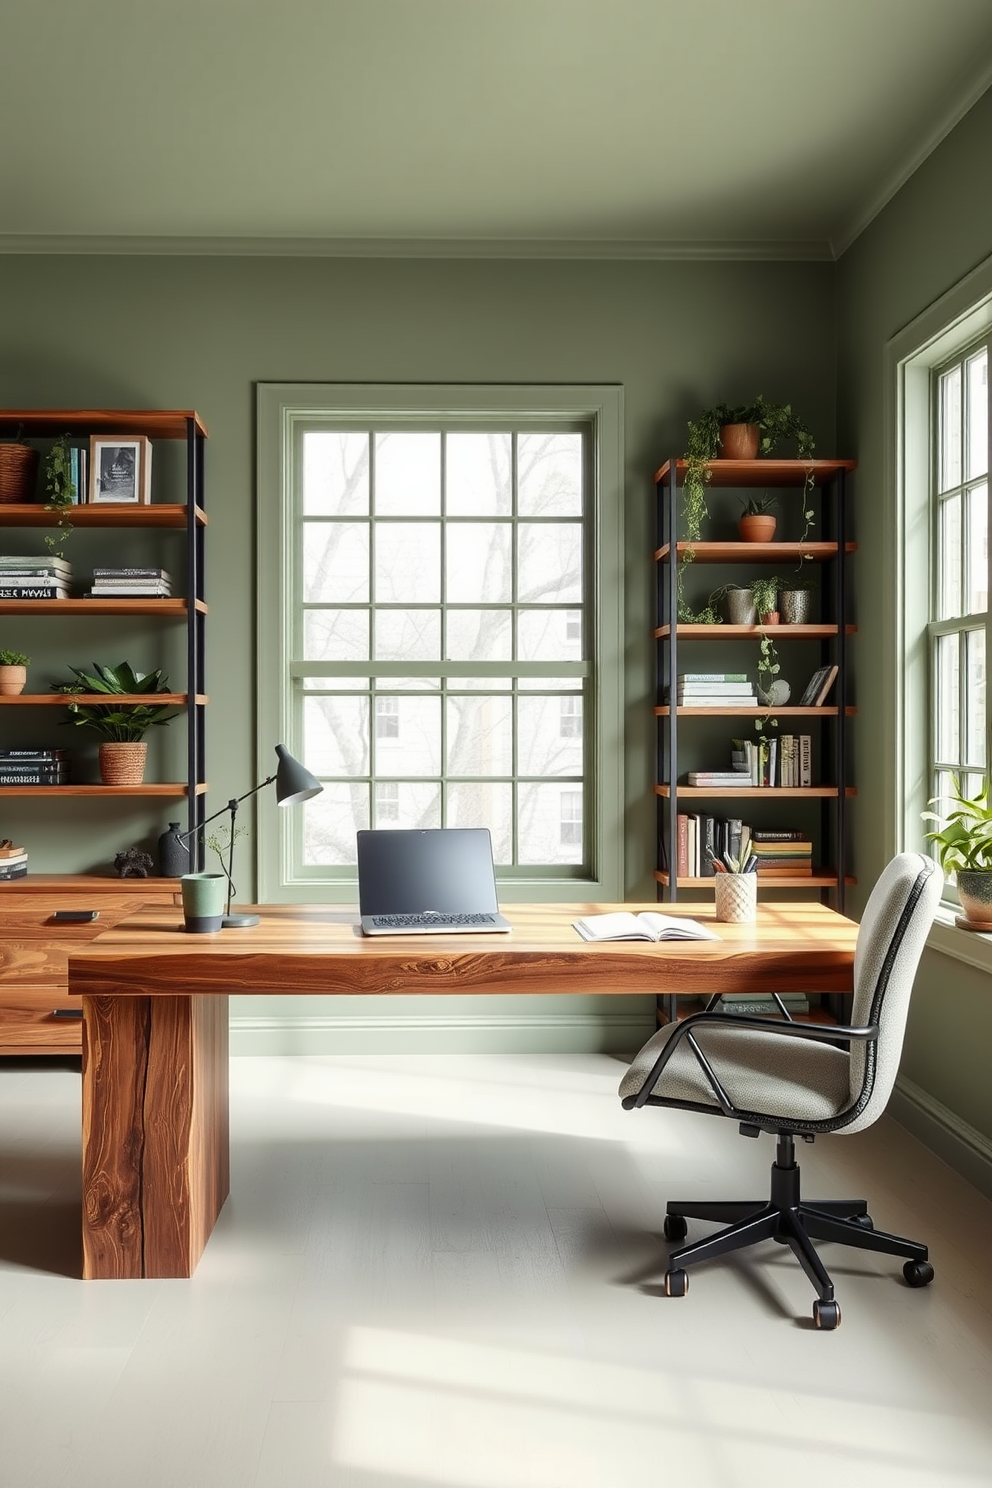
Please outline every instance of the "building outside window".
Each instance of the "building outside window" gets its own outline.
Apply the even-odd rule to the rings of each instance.
[[[605,818],[620,820],[616,787],[597,792],[597,782],[619,769],[619,604],[595,605],[604,565],[619,593],[619,499],[604,521],[604,470],[613,471],[620,421],[591,414],[571,389],[537,409],[522,389],[518,407],[499,408],[508,390],[493,390],[495,407],[471,397],[472,411],[452,410],[450,395],[411,411],[412,390],[401,390],[391,411],[376,388],[378,406],[336,407],[341,388],[289,401],[277,387],[260,390],[260,437],[283,482],[277,535],[283,562],[259,567],[263,610],[283,637],[281,656],[271,655],[260,698],[260,717],[278,709],[295,751],[322,781],[324,791],[301,811],[280,816],[282,883],[354,883],[355,831],[380,824],[400,827],[487,826],[503,879],[591,883],[616,874],[619,843],[603,832]]]

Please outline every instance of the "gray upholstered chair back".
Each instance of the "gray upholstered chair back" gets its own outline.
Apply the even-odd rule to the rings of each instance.
[[[861,1027],[876,1022],[880,1029],[877,1041],[869,1047],[854,1041],[850,1054],[851,1100],[856,1112],[854,1119],[839,1130],[849,1135],[871,1124],[882,1113],[891,1093],[899,1066],[913,982],[942,891],[943,877],[932,859],[917,853],[902,853],[889,862],[873,888],[860,923],[856,949],[851,1024]]]

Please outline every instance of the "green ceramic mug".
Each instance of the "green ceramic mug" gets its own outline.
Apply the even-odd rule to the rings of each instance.
[[[189,933],[212,933],[220,930],[225,907],[227,882],[224,874],[194,873],[181,876],[181,889],[185,928]]]

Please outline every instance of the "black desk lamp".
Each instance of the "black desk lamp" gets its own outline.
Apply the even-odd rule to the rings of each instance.
[[[259,915],[232,913],[231,907],[234,891],[232,874],[236,816],[240,803],[275,781],[277,802],[282,807],[307,801],[322,791],[323,787],[313,774],[280,744],[274,748],[279,761],[276,772],[237,798],[230,799],[225,806],[191,831],[180,835],[179,840],[183,842],[226,811],[230,814],[230,835],[227,866],[224,870],[228,883],[226,911],[222,921],[222,928],[244,928],[259,924]]]

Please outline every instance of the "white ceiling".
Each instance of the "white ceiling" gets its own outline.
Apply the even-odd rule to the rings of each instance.
[[[3,19],[4,78],[0,94],[0,249],[194,246],[250,251],[424,251],[656,254],[685,253],[828,256],[843,249],[992,81],[992,0],[620,0],[5,0]]]

